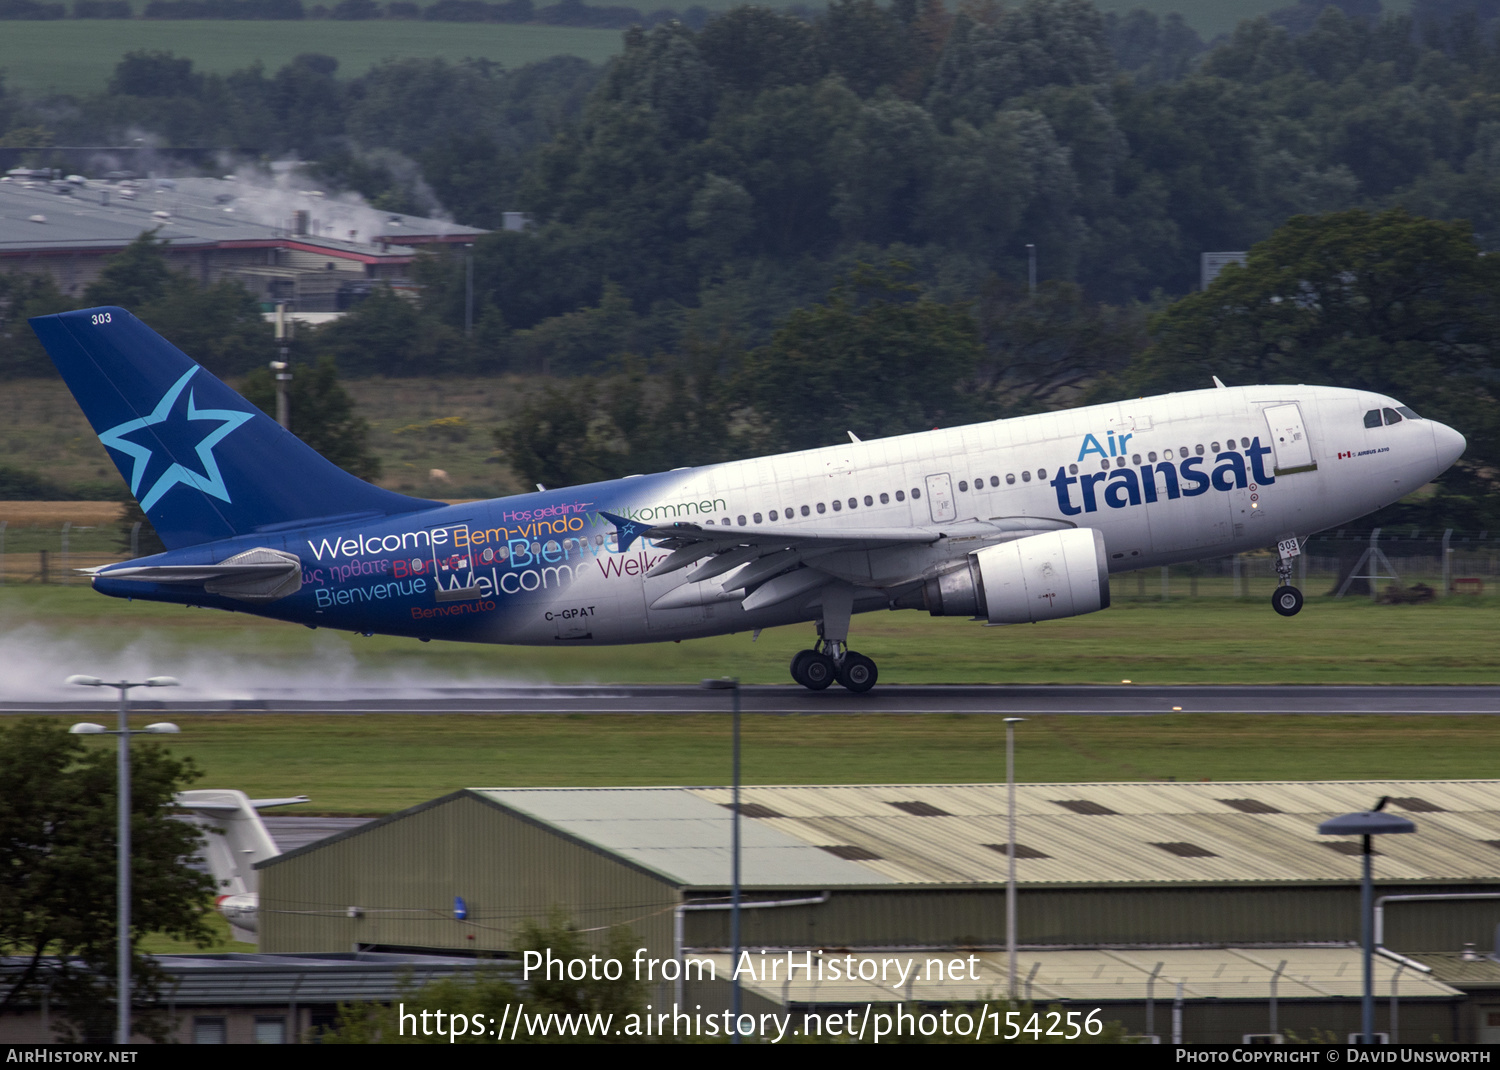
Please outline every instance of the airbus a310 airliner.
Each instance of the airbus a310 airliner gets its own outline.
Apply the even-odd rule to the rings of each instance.
[[[122,308],[102,307],[36,318],[30,322],[167,547],[166,553],[91,570],[94,589],[109,595],[239,611],[319,627],[432,639],[531,645],[654,643],[816,621],[818,641],[793,657],[790,675],[807,688],[866,691],[877,682],[875,662],[847,647],[852,614],[877,609],[918,609],[996,624],[1036,623],[1107,608],[1110,573],[1274,546],[1280,555],[1273,609],[1291,617],[1304,601],[1289,579],[1304,538],[1396,501],[1448,469],[1466,448],[1462,434],[1378,393],[1322,386],[1274,385],[1205,389],[868,441],[647,475],[455,505],[409,497],[371,485],[339,470]]]

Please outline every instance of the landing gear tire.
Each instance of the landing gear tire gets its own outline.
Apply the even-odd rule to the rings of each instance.
[[[878,680],[878,671],[874,662],[866,656],[848,651],[838,673],[838,682],[848,690],[854,693],[861,694],[869,691]]]
[[[833,683],[836,677],[836,670],[832,659],[822,653],[808,652],[809,656],[803,660],[801,684],[811,690],[818,691],[826,689]]]
[[[790,663],[790,674],[795,682],[805,687],[811,687],[805,675],[805,666],[808,659],[820,656],[816,650],[805,649],[796,653]]]
[[[1273,594],[1272,603],[1274,610],[1280,615],[1287,617],[1295,616],[1303,607],[1304,597],[1298,588],[1289,585],[1278,587]]]

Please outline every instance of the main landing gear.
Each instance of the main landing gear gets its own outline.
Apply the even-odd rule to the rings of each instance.
[[[833,644],[820,639],[816,648],[799,651],[791,661],[790,670],[793,680],[811,690],[824,690],[836,681],[853,693],[864,693],[873,688],[878,678],[878,669],[873,660],[861,654],[848,650],[843,644]]]
[[[811,690],[824,690],[836,681],[851,692],[866,693],[877,683],[878,671],[874,660],[847,649],[847,637],[853,602],[853,588],[846,584],[833,583],[824,588],[821,597],[821,618],[818,623],[818,639],[814,648],[800,651],[793,657],[790,667],[792,679]]]
[[[1304,598],[1302,592],[1290,583],[1292,572],[1292,557],[1283,557],[1278,560],[1277,567],[1280,583],[1272,597],[1272,606],[1276,613],[1285,617],[1295,616],[1303,608]]]

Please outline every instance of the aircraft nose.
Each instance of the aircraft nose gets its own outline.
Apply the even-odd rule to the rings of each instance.
[[[1448,470],[1462,455],[1466,448],[1466,439],[1462,434],[1447,425],[1433,421],[1435,453],[1440,472]]]

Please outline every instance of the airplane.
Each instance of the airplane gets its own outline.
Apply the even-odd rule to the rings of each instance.
[[[1276,546],[1280,582],[1271,599],[1277,614],[1296,615],[1304,597],[1290,582],[1295,558],[1309,534],[1346,523],[1408,495],[1449,468],[1466,449],[1461,433],[1377,392],[1324,386],[1264,385],[1202,389],[879,439],[803,451],[456,504],[411,497],[371,485],[338,469],[124,309],[102,306],[29,320],[164,543],[166,553],[89,570],[94,589],[107,595],[247,612],[317,628],[442,640],[557,646],[663,642],[815,621],[818,640],[792,658],[790,676],[808,689],[870,690],[879,678],[876,662],[848,647],[851,616],[876,609],[915,609],[997,625],[1043,622],[1106,609],[1110,574]]]
[[[214,909],[228,920],[233,940],[256,943],[258,928],[258,874],[256,864],[278,856],[280,851],[261,820],[259,811],[268,808],[309,802],[308,796],[251,800],[242,790],[195,789],[175,793],[174,804],[185,813],[185,819],[200,829],[204,835],[198,855],[216,884]]]

